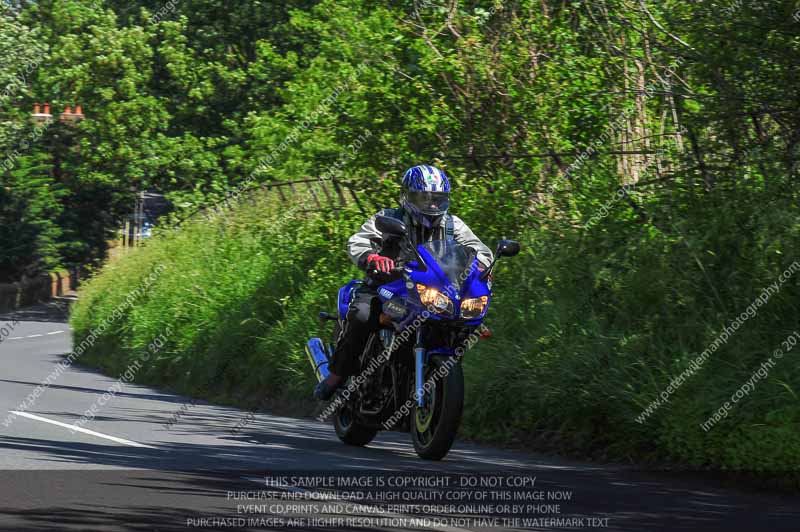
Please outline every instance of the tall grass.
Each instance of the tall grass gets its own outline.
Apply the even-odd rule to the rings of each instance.
[[[317,331],[316,311],[332,304],[336,284],[349,275],[347,257],[330,253],[330,242],[342,239],[348,224],[264,197],[246,206],[209,219],[200,217],[177,228],[160,231],[141,248],[110,264],[81,288],[79,301],[70,318],[78,339],[86,335],[124,299],[139,279],[160,265],[166,267],[156,282],[123,319],[115,321],[100,343],[86,355],[86,360],[112,372],[119,372],[168,326],[174,331],[156,357],[150,360],[138,377],[145,382],[166,384],[189,393],[255,405],[268,397],[290,396],[306,390],[312,383],[305,370],[299,339]]]
[[[586,230],[569,226],[528,228],[522,232],[523,253],[516,258],[502,261],[495,277],[495,297],[488,322],[495,336],[478,344],[465,358],[468,397],[463,427],[465,436],[609,458],[659,462],[676,461],[695,467],[763,471],[797,471],[800,464],[800,365],[795,363],[800,352],[790,352],[728,416],[707,433],[700,426],[798,326],[799,273],[792,277],[738,332],[642,424],[636,418],[740,312],[798,256],[797,208],[789,203],[764,212],[754,200],[709,215],[708,204],[682,212],[682,225],[665,216],[650,223],[632,224],[625,214],[613,213]],[[304,339],[319,333],[316,311],[333,308],[336,288],[357,274],[344,253],[344,242],[362,220],[356,212],[308,213],[263,198],[210,220],[201,218],[157,235],[142,248],[109,265],[82,288],[71,318],[78,342],[125,298],[128,291],[159,264],[167,267],[151,290],[121,319],[116,322],[84,359],[111,372],[122,372],[167,325],[175,332],[137,378],[217,400],[253,407],[269,399],[287,401],[305,413],[313,380],[302,350]]]

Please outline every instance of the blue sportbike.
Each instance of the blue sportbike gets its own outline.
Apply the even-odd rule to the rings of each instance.
[[[465,352],[479,337],[488,335],[488,330],[482,323],[491,301],[491,273],[499,257],[516,255],[521,248],[516,241],[501,240],[497,247],[495,259],[486,270],[479,270],[475,251],[452,240],[435,240],[414,247],[408,242],[406,224],[394,218],[379,215],[375,225],[388,239],[396,239],[405,256],[415,258],[399,265],[389,274],[368,269],[367,282],[376,289],[382,303],[379,329],[370,335],[358,360],[358,371],[339,388],[331,404],[336,433],[344,443],[361,446],[368,444],[380,429],[410,431],[415,450],[421,458],[439,460],[447,454],[455,438],[461,419],[464,397],[464,381],[461,361]],[[306,349],[317,378],[321,380],[328,376],[328,363],[333,351],[333,344],[324,345],[320,337],[307,341]],[[337,316],[321,311],[320,318],[335,321],[334,339],[343,323],[351,298],[365,281],[353,280],[339,290]]]

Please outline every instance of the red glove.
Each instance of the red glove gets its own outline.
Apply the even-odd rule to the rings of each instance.
[[[370,254],[367,258],[367,265],[373,263],[375,268],[379,271],[383,273],[390,273],[395,266],[394,262],[391,258],[376,254]]]

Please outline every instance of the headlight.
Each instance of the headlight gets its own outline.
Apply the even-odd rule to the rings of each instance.
[[[483,312],[488,302],[488,296],[480,296],[482,297],[466,299],[461,303],[461,315],[463,318],[470,319],[480,316]]]
[[[451,299],[436,289],[422,284],[417,284],[416,288],[419,294],[421,302],[428,307],[432,307],[438,313],[442,313],[446,312],[452,314],[454,308]]]

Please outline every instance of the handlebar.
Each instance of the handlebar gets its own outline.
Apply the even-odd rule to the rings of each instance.
[[[366,271],[367,276],[374,278],[382,276],[391,277],[398,276],[402,275],[405,271],[404,266],[400,266],[396,265],[393,269],[388,272],[383,272],[373,267],[368,267]]]

